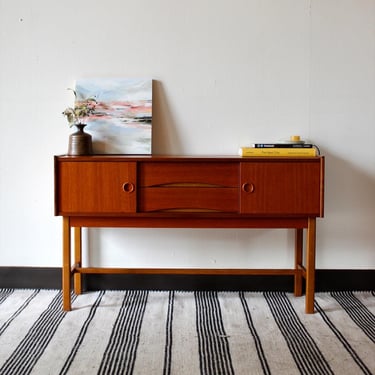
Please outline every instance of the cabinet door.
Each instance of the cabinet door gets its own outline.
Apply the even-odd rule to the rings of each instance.
[[[136,212],[136,162],[59,162],[57,177],[57,203],[60,214],[78,215],[83,214],[114,214]]]
[[[247,214],[276,215],[289,215],[322,216],[323,212],[322,204],[323,184],[322,163],[318,158],[317,160],[299,161],[283,161],[247,162],[241,163],[241,213]]]

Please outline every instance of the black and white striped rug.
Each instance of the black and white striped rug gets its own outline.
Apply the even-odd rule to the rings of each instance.
[[[163,374],[189,375],[202,374],[323,374],[375,374],[375,292],[359,292],[317,293],[315,303],[316,313],[311,315],[304,314],[304,298],[296,298],[289,293],[217,292],[187,292],[117,291],[91,292],[73,298],[73,311],[67,313],[62,311],[60,290],[26,290],[0,289],[0,375],[33,374],[41,375],[52,374]]]

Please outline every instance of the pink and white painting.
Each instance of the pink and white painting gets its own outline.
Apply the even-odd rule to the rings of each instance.
[[[127,79],[122,78],[118,79],[100,78],[101,79],[81,79],[76,82],[76,100],[79,101],[89,98],[95,98],[97,102],[95,113],[88,118],[86,130],[92,135],[93,141],[93,152],[96,154],[151,154],[152,140],[152,79],[139,79],[135,78]]]

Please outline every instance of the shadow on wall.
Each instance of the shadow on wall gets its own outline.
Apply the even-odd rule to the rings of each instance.
[[[163,85],[160,81],[154,80],[153,83],[153,113],[152,128],[153,126],[152,135],[152,154],[163,154],[167,155],[176,154],[181,154],[183,147],[179,137],[174,119],[167,100],[167,96]]]
[[[361,252],[365,249],[372,249],[372,266],[375,266],[375,232],[374,228],[375,218],[375,176],[363,169],[347,160],[330,153],[323,149],[321,154],[325,156],[325,214],[324,223],[319,230],[320,234],[318,237],[322,246],[326,247],[324,243],[327,241],[327,247],[342,248],[343,253],[350,251],[353,258],[353,251]]]

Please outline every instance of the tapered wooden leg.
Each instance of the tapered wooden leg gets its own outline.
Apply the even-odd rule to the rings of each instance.
[[[82,242],[81,227],[75,227],[74,230],[74,265],[80,267],[81,267],[82,259]],[[81,273],[75,271],[74,276],[74,292],[78,295],[82,293],[82,278]]]
[[[68,217],[63,217],[63,256],[62,279],[62,284],[63,306],[64,311],[71,311],[71,299],[70,295],[71,285],[71,239],[70,218]]]
[[[316,241],[316,218],[309,218],[308,221],[307,235],[306,254],[306,291],[305,312],[311,314],[309,313],[314,313],[314,305],[315,283],[315,275]]]
[[[295,265],[294,288],[294,295],[297,296],[301,296],[302,294],[302,273],[303,251],[303,230],[302,228],[299,228],[295,229]]]

